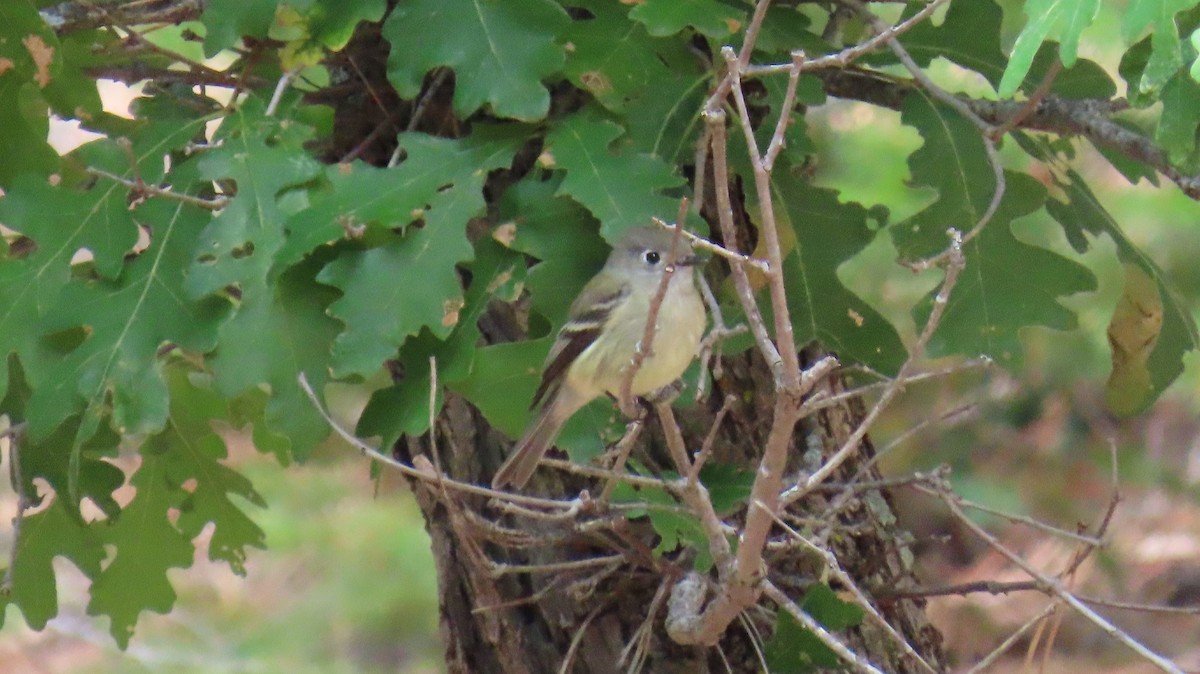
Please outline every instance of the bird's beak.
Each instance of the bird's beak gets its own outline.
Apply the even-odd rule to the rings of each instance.
[[[682,267],[689,267],[696,266],[704,262],[706,260],[697,254],[693,254],[682,257],[676,261],[675,265]]]

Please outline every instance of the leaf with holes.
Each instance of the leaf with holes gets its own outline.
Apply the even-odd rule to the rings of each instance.
[[[453,140],[416,133],[401,134],[398,141],[407,158],[394,169],[382,169],[360,163],[332,165],[325,170],[325,184],[308,194],[310,204],[289,217],[286,227],[287,239],[277,257],[279,265],[293,265],[319,246],[342,239],[356,239],[373,232],[387,238],[392,230],[422,219],[431,227],[462,227],[469,219],[482,213],[485,207],[482,190],[489,171],[507,166],[524,139],[527,129],[518,125],[503,128],[478,124],[469,137]]]
[[[575,5],[587,10],[591,17],[574,20],[562,34],[563,40],[570,45],[563,70],[567,77],[580,88],[591,93],[601,105],[610,110],[625,113],[631,123],[636,118],[627,110],[631,102],[646,99],[662,102],[664,84],[680,81],[682,73],[692,72],[699,78],[694,58],[685,45],[678,41],[650,36],[642,25],[630,21],[629,12],[625,7],[605,0],[579,0]]]
[[[11,575],[11,594],[0,592],[0,627],[2,627],[7,605],[12,604],[19,608],[27,624],[35,630],[41,630],[58,612],[58,596],[53,563],[56,557],[68,558],[87,578],[94,578],[99,573],[105,553],[94,526],[82,523],[61,500],[56,498],[48,508],[24,516],[21,521],[20,537],[10,558],[12,568],[0,570],[0,575]]]
[[[202,178],[213,181],[232,181],[236,186],[236,194],[211,220],[202,233],[196,247],[196,257],[188,271],[186,286],[192,296],[197,297],[216,292],[228,286],[241,286],[244,292],[265,282],[285,241],[285,216],[277,202],[279,195],[285,188],[310,181],[320,174],[322,166],[300,145],[306,140],[303,134],[292,132],[287,142],[277,142],[278,122],[247,109],[253,106],[239,107],[235,117],[226,120],[218,140],[220,145],[202,156],[197,167]],[[292,122],[291,129],[302,126]]]
[[[1118,414],[1127,415],[1143,412],[1183,372],[1185,355],[1200,348],[1200,332],[1186,303],[1173,293],[1161,268],[1127,237],[1119,225],[1101,204],[1080,175],[1069,168],[1056,181],[1067,200],[1050,199],[1046,209],[1061,224],[1076,251],[1084,252],[1091,246],[1083,233],[1087,232],[1095,236],[1108,235],[1116,245],[1118,257],[1125,266],[1126,284],[1124,295],[1110,325],[1110,343],[1113,349],[1113,373],[1107,385],[1107,398],[1110,408]]]
[[[214,525],[207,543],[210,559],[225,561],[237,575],[244,575],[247,547],[265,548],[265,534],[229,497],[234,496],[260,507],[267,506],[247,478],[223,463],[227,456],[225,440],[213,429],[213,421],[227,421],[230,416],[227,403],[215,392],[196,384],[189,369],[176,362],[166,373],[171,397],[169,423],[165,429],[147,440],[140,452],[161,458],[165,465],[167,485],[176,492],[179,514],[176,526],[185,537],[195,541],[210,523]]]
[[[137,489],[134,498],[109,525],[101,530],[102,543],[115,547],[115,555],[97,576],[91,587],[91,598],[87,610],[90,615],[108,615],[111,620],[110,631],[120,647],[127,647],[140,613],[149,610],[164,614],[172,609],[177,596],[166,575],[170,569],[192,566],[195,551],[191,539],[170,522],[169,513],[176,505],[179,489],[170,483],[169,472],[172,458],[160,450],[144,447],[141,453],[142,462],[130,482]]]
[[[216,332],[228,306],[224,300],[212,298],[193,303],[183,290],[184,273],[198,234],[207,221],[207,214],[162,200],[151,200],[138,209],[138,217],[150,227],[150,245],[128,264],[118,279],[77,280],[65,286],[38,326],[43,334],[79,333],[81,341],[55,361],[44,365],[44,379],[35,387],[28,405],[29,434],[36,439],[51,433],[68,415],[83,412],[83,422],[72,445],[77,448],[97,431],[101,418],[110,412],[114,429],[123,434],[153,433],[166,423],[168,394],[159,363],[159,351],[165,344],[207,353],[215,344]]]

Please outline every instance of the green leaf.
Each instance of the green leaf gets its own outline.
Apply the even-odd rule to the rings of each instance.
[[[465,237],[465,222],[414,229],[379,248],[343,254],[320,272],[318,280],[343,291],[343,297],[330,305],[329,314],[345,323],[345,329],[335,340],[331,367],[335,376],[364,375],[378,370],[386,359],[393,357],[405,339],[428,327],[437,338],[445,338],[457,323],[463,302],[462,291],[455,265],[471,258],[472,250]]]
[[[1171,76],[1162,90],[1162,112],[1155,134],[1155,143],[1166,151],[1172,163],[1180,166],[1189,159],[1196,148],[1196,140],[1197,128],[1200,124],[1200,85],[1183,72],[1179,72]]]
[[[1076,61],[1080,35],[1094,20],[1100,8],[1100,0],[1027,0],[1025,6],[1028,21],[1014,44],[1008,65],[1001,80],[998,92],[1001,98],[1011,97],[1026,76],[1036,54],[1044,41],[1056,38],[1060,43],[1060,58],[1065,67],[1071,67]]]
[[[278,275],[271,284],[260,281],[246,288],[235,315],[220,328],[216,352],[208,361],[216,378],[216,387],[225,396],[232,397],[262,384],[268,385],[271,392],[264,411],[265,429],[256,428],[256,445],[260,450],[275,449],[280,463],[286,463],[289,455],[302,460],[330,432],[325,421],[299,386],[297,376],[303,372],[319,396],[328,378],[330,349],[341,326],[326,314],[327,306],[338,296],[335,291],[316,282],[315,276],[329,255],[315,255]],[[261,443],[262,432],[278,433],[287,448],[279,450],[280,442]]]
[[[790,315],[798,345],[817,340],[841,357],[865,364],[880,372],[895,373],[905,360],[907,352],[896,330],[884,317],[845,287],[836,275],[838,267],[866,247],[877,234],[868,225],[869,211],[857,203],[840,203],[836,191],[815,187],[790,174],[786,164],[780,163],[771,187],[777,205],[776,217],[781,227],[788,226],[795,235],[797,251],[785,259],[784,272]]]
[[[734,465],[709,462],[702,467],[700,475],[701,482],[707,488],[715,510],[718,514],[725,515],[731,514],[738,508],[744,506],[749,498],[755,477],[754,472]]]
[[[471,283],[465,297],[465,304],[453,332],[444,340],[437,340],[427,329],[405,342],[398,358],[401,374],[393,386],[374,393],[360,418],[356,433],[365,437],[376,435],[382,437],[381,446],[389,447],[402,435],[419,435],[429,428],[429,391],[431,383],[431,357],[436,358],[439,382],[442,386],[461,381],[470,374],[477,345],[481,336],[477,323],[491,300],[514,301],[522,290],[525,274],[525,262],[522,255],[503,246],[492,238],[481,238],[475,247],[474,262],[470,265]],[[443,398],[439,387],[434,412],[440,410]]]
[[[1063,227],[1076,250],[1082,252],[1090,247],[1082,231],[1097,236],[1107,234],[1116,245],[1118,257],[1126,266],[1126,294],[1128,301],[1147,308],[1139,322],[1124,319],[1126,327],[1119,327],[1114,349],[1120,349],[1124,353],[1114,353],[1114,372],[1108,383],[1108,401],[1113,411],[1125,415],[1135,414],[1145,410],[1182,372],[1184,355],[1200,347],[1200,333],[1187,305],[1172,293],[1162,270],[1143,252],[1130,241],[1083,180],[1074,170],[1066,169],[1063,178],[1055,180],[1067,197],[1068,201],[1048,200],[1046,209]],[[1141,273],[1134,273],[1129,267],[1136,267]],[[1129,341],[1136,343],[1136,348],[1130,348]]]
[[[643,154],[621,155],[609,150],[613,141],[622,135],[623,129],[615,123],[598,119],[595,114],[585,112],[573,115],[562,122],[548,134],[542,161],[567,173],[557,193],[568,195],[588,208],[601,222],[601,234],[611,242],[629,227],[650,224],[652,216],[672,220],[678,209],[678,200],[661,194],[662,190],[680,185],[684,181],[673,173],[671,165]]]
[[[1046,189],[1027,175],[1007,173],[1005,196],[989,224],[964,247],[966,267],[953,291],[939,327],[929,344],[930,355],[986,354],[1005,365],[1014,366],[1022,360],[1018,330],[1031,324],[1069,330],[1077,325],[1075,315],[1059,303],[1059,297],[1096,288],[1096,280],[1089,270],[1052,252],[1023,243],[1012,236],[1011,221],[1039,209],[1046,198]],[[940,192],[934,204],[890,228],[899,253],[908,259],[934,255],[948,246],[947,229],[954,226],[964,233],[978,223],[993,197],[996,182],[977,130],[967,120],[921,96],[909,96],[902,111],[902,121],[918,129],[926,143],[908,158],[914,184],[932,186]],[[919,326],[923,324],[931,308],[934,295],[929,296],[913,310]]]
[[[0,593],[0,625],[2,625],[6,604],[11,603],[20,608],[26,622],[35,630],[42,630],[49,620],[57,615],[58,609],[56,576],[52,565],[53,559],[60,556],[70,560],[87,578],[95,578],[99,572],[105,553],[94,528],[86,525],[66,507],[61,499],[56,498],[49,507],[22,518],[19,538],[12,542],[16,546],[12,558],[12,594],[7,596]]]
[[[519,436],[530,418],[529,403],[536,388],[543,361],[553,338],[500,344],[481,348],[476,351],[474,366],[469,377],[459,382],[450,383],[449,387],[466,398],[479,409],[490,425],[514,438]]]
[[[158,351],[165,343],[204,353],[215,345],[216,331],[228,305],[222,300],[212,299],[194,303],[187,300],[182,288],[184,272],[197,235],[207,219],[204,214],[164,200],[151,200],[139,208],[138,216],[154,226],[150,246],[129,263],[117,280],[78,281],[65,286],[39,327],[45,334],[83,329],[86,339],[56,362],[46,364],[43,379],[29,400],[29,433],[34,440],[50,433],[68,416],[82,410],[85,416],[73,446],[77,447],[94,433],[103,414],[110,408],[114,429],[123,434],[158,432],[166,422],[168,397],[158,360]]]
[[[1003,12],[993,0],[983,0],[967,4],[951,4],[941,24],[935,25],[929,21],[920,23],[903,36],[904,45],[916,62],[926,68],[935,58],[944,58],[962,67],[980,73],[994,87],[999,87],[1009,62],[1001,47]],[[1080,59],[1072,66],[1057,73],[1050,91],[1071,98],[1108,98],[1115,94],[1115,86],[1105,70],[1092,61]],[[1039,86],[1052,63],[1058,59],[1059,44],[1047,41],[1039,47],[1018,87],[1030,93]],[[896,59],[888,52],[871,59],[875,63],[897,63]]]
[[[407,154],[406,159],[394,169],[379,169],[360,163],[335,165],[325,169],[327,187],[310,194],[311,204],[290,216],[286,226],[288,237],[276,259],[279,265],[294,264],[320,245],[355,236],[353,232],[363,227],[374,228],[381,234],[422,219],[431,227],[463,227],[467,220],[482,213],[485,207],[482,191],[488,171],[506,166],[525,137],[527,129],[518,125],[496,126],[476,125],[471,136],[454,140],[413,133],[400,134],[399,145]]]
[[[571,4],[587,10],[592,17],[573,21],[562,34],[562,40],[570,45],[563,70],[568,79],[593,96],[604,108],[623,113],[632,122],[636,117],[628,111],[631,102],[642,100],[662,101],[664,84],[682,80],[680,73],[691,73],[697,76],[694,58],[683,43],[677,40],[651,37],[642,25],[632,22],[626,7],[604,0],[574,0]],[[696,108],[685,111],[693,115]]]
[[[555,326],[565,322],[569,306],[583,286],[603,265],[610,250],[598,234],[595,220],[576,202],[565,196],[556,195],[560,182],[524,180],[506,191],[500,202],[501,221],[516,226],[511,245],[513,249],[543,260],[529,271],[527,282],[531,295],[533,309]],[[530,334],[542,334],[531,327]]]
[[[840,658],[813,633],[802,625],[786,610],[780,609],[777,615],[776,630],[774,636],[763,647],[769,670],[781,674],[801,674],[822,669],[836,669],[845,665]],[[860,624],[863,617],[863,610],[856,605],[841,601],[828,585],[816,584],[808,589],[801,604],[801,609],[828,630],[836,632]]]
[[[212,57],[222,50],[236,45],[243,36],[265,38],[274,20],[279,0],[209,0],[206,4],[201,20],[205,27],[204,51],[206,56]]]
[[[37,480],[46,480],[65,508],[74,508],[72,514],[81,525],[84,521],[78,509],[80,500],[87,499],[97,506],[109,517],[115,517],[122,509],[112,494],[125,482],[125,474],[108,460],[116,456],[120,437],[110,429],[102,427],[76,450],[73,446],[80,427],[80,420],[77,415],[41,441],[36,441],[27,436],[22,444],[21,465],[26,494],[38,504],[51,494],[42,492]],[[76,501],[70,497],[73,480],[76,484],[74,490],[79,497]]]
[[[695,516],[684,508],[672,495],[662,488],[636,486],[621,482],[613,492],[613,501],[617,503],[646,504],[645,509],[629,511],[627,515],[632,518],[647,516],[660,539],[653,551],[658,555],[668,554],[684,546],[689,547],[696,553],[692,568],[702,573],[709,571],[714,563],[705,531]]]
[[[645,25],[649,34],[658,37],[673,35],[690,26],[705,35],[714,38],[722,38],[741,28],[746,20],[745,10],[738,10],[716,0],[646,0],[635,6],[629,13],[629,17]]]
[[[130,484],[137,489],[134,498],[102,532],[102,541],[116,548],[115,555],[92,584],[88,613],[92,615],[108,615],[111,620],[110,631],[121,648],[127,647],[141,610],[150,610],[165,614],[173,608],[176,595],[166,575],[171,568],[187,568],[193,563],[194,549],[191,540],[170,522],[168,514],[175,505],[179,487],[170,483],[172,457],[148,445],[141,453],[142,461]]]
[[[555,42],[570,21],[562,8],[549,0],[527,0],[523,2],[500,2],[496,0],[416,0],[400,4],[382,26],[382,34],[391,44],[387,76],[402,97],[416,98],[426,73],[441,65],[455,70],[454,111],[461,118],[467,118],[486,103],[497,116],[529,121],[539,120],[546,115],[551,100],[542,80],[559,71],[564,61],[563,48]]]
[[[1149,27],[1153,30],[1151,38],[1152,52],[1136,87],[1143,92],[1157,90],[1173,76],[1184,65],[1175,14],[1196,6],[1198,0],[1132,0],[1123,13],[1123,31],[1126,41],[1130,42]]]
[[[209,559],[226,561],[236,574],[245,575],[246,547],[265,548],[264,533],[229,497],[235,495],[260,507],[267,506],[246,477],[222,463],[227,456],[224,439],[213,430],[213,421],[229,419],[227,405],[214,391],[195,385],[187,368],[177,365],[167,372],[171,397],[169,423],[163,432],[149,438],[142,449],[143,453],[161,457],[166,466],[166,479],[179,498],[177,527],[186,538],[196,540],[210,523],[214,526],[208,542]]]
[[[196,257],[189,268],[186,285],[190,295],[197,297],[217,292],[231,285],[241,286],[244,292],[261,289],[285,241],[284,216],[277,202],[278,195],[286,188],[312,180],[320,174],[321,166],[300,145],[299,139],[287,144],[276,143],[278,121],[247,112],[250,106],[244,104],[223,123],[223,129],[234,128],[219,135],[220,146],[205,153],[198,163],[200,177],[211,181],[230,180],[236,184],[236,194],[209,223],[201,235],[196,248]]]
[[[387,8],[387,0],[359,0],[355,2],[346,2],[342,0],[306,0],[302,2],[293,1],[281,7],[276,16],[270,33],[272,37],[284,40],[287,44],[280,55],[282,66],[287,69],[319,63],[330,50],[337,51],[342,49],[349,41],[357,25],[362,21],[375,22],[380,20]]]

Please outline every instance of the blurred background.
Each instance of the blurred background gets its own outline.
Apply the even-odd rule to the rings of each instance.
[[[61,613],[42,633],[27,629],[15,608],[8,612],[0,639],[0,673],[283,672],[399,672],[413,674],[442,671],[436,596],[436,572],[420,514],[403,484],[390,472],[373,481],[366,461],[340,442],[329,441],[307,464],[283,469],[230,433],[231,464],[251,478],[270,508],[244,507],[266,533],[268,549],[250,555],[245,579],[207,560],[203,544],[193,567],[170,574],[180,599],[170,615],[144,614],[128,651],[118,650],[101,621],[86,615],[86,583],[70,563],[57,564]],[[1191,354],[1186,371],[1154,408],[1135,419],[1115,419],[1104,409],[1104,389],[1110,361],[1105,329],[1121,292],[1122,274],[1111,240],[1097,239],[1080,261],[1099,275],[1099,291],[1067,299],[1081,320],[1078,331],[1026,330],[1024,368],[1018,372],[972,371],[911,387],[871,432],[878,448],[922,422],[965,407],[961,414],[908,436],[888,455],[884,473],[895,475],[949,464],[956,490],[968,499],[1068,528],[1099,522],[1111,498],[1110,445],[1116,445],[1122,499],[1109,528],[1110,544],[1079,569],[1070,584],[1088,595],[1193,608],[1200,603],[1200,355]],[[922,208],[932,195],[906,186],[906,156],[922,142],[913,131],[899,127],[897,114],[860,104],[833,102],[810,113],[808,128],[820,149],[815,182],[842,190],[843,200],[888,204],[895,222]],[[1094,151],[1081,147],[1076,166],[1130,238],[1158,263],[1195,314],[1200,313],[1200,206],[1171,186],[1131,185]],[[933,499],[902,490],[898,494],[905,525],[915,533],[921,573],[931,585],[1020,578],[1004,560],[960,530]],[[1045,606],[1048,600],[1036,592],[934,599],[929,608],[956,663],[968,666]],[[1072,616],[1021,642],[994,671],[1141,672],[1149,667],[1099,631]],[[915,276],[897,266],[888,236],[884,236],[839,271],[844,282],[895,323],[911,342],[915,329],[906,309],[937,283],[938,275]],[[1100,612],[1186,669],[1200,670],[1200,617],[1100,608]],[[1077,545],[999,518],[979,516],[995,535],[1048,573],[1064,567]],[[1119,13],[1126,3],[1112,2],[1085,36],[1080,52],[1115,74],[1120,45]],[[1056,223],[1040,211],[1014,225],[1019,238],[1077,258]],[[351,428],[364,399],[364,389],[340,388],[330,395],[337,413]],[[988,96],[988,87],[939,61],[935,78],[976,95]],[[63,150],[82,141],[78,131],[59,123],[52,132]],[[15,512],[16,500],[6,480],[0,482],[0,514]],[[123,109],[132,93],[116,86],[107,92],[113,109]],[[0,550],[11,541],[7,529],[0,534]]]

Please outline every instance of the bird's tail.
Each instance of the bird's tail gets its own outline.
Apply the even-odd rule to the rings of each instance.
[[[552,446],[564,424],[587,400],[577,401],[566,386],[559,388],[540,410],[537,417],[514,447],[513,452],[495,474],[492,481],[492,488],[499,489],[509,486],[516,489],[522,488],[532,476],[540,460]]]

